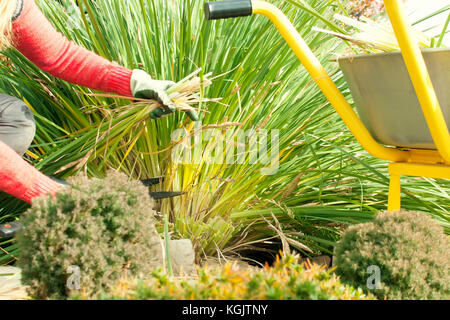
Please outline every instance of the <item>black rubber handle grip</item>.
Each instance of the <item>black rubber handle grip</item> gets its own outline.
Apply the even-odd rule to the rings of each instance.
[[[252,4],[251,0],[227,0],[229,1],[206,2],[204,6],[206,20],[211,20],[231,18],[246,16],[252,15]]]

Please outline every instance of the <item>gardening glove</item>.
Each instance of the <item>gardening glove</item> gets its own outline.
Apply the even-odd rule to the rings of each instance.
[[[149,114],[152,119],[156,119],[160,117],[174,112],[175,108],[172,101],[167,92],[168,89],[175,84],[173,81],[153,80],[149,74],[142,70],[136,69],[132,72],[131,83],[131,90],[134,97],[138,98],[153,99],[157,101],[161,104],[161,108],[156,109]],[[193,111],[188,111],[188,116],[194,121],[198,121],[198,115]]]

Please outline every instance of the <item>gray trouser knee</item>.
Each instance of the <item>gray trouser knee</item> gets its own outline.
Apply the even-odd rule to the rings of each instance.
[[[9,146],[19,154],[22,155],[27,151],[35,135],[35,122],[33,114],[26,104],[21,100],[4,94],[0,94],[0,140]]]

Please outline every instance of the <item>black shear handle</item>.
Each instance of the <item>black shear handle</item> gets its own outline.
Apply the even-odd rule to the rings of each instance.
[[[206,2],[204,6],[206,20],[211,20],[231,18],[246,16],[252,15],[252,4],[251,0],[227,0],[229,1]]]

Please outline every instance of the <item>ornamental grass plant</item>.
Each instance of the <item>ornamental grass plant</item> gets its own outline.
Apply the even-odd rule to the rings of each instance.
[[[331,252],[344,226],[371,220],[374,213],[386,207],[388,177],[385,163],[368,155],[358,144],[271,23],[265,18],[258,16],[212,22],[206,21],[203,15],[203,0],[63,1],[39,0],[38,3],[55,27],[70,39],[108,59],[113,60],[131,69],[140,68],[150,73],[153,78],[179,81],[200,68],[200,84],[210,73],[213,80],[210,86],[199,86],[197,107],[202,122],[193,124],[182,111],[156,121],[149,118],[147,105],[140,108],[121,98],[101,95],[97,92],[61,81],[38,69],[13,49],[5,52],[0,63],[0,92],[22,98],[33,109],[37,124],[37,135],[28,156],[36,167],[47,174],[65,178],[83,172],[92,177],[103,177],[109,169],[119,170],[134,180],[164,175],[165,181],[153,191],[184,191],[184,196],[158,202],[155,209],[169,216],[170,237],[191,239],[199,256],[242,254],[250,250],[266,250],[267,245],[277,244],[279,233],[284,234],[291,245],[305,255]],[[284,11],[327,69],[342,92],[348,97],[348,89],[336,64],[329,60],[331,54],[344,50],[344,44],[333,37],[312,31],[313,26],[342,31],[332,20],[334,14],[341,11],[339,1],[272,1]],[[424,178],[404,183],[404,207],[429,212],[449,231],[450,183]],[[27,206],[2,194],[0,200],[0,223],[20,216]],[[267,146],[267,158],[251,159],[256,142],[246,137],[243,150],[233,138],[243,133],[260,137],[259,144]],[[14,240],[1,241],[0,264],[14,261],[19,253]],[[278,232],[268,226],[268,222],[281,225]],[[221,99],[219,103],[206,99]]]
[[[353,44],[353,50],[362,54],[368,53],[400,51],[399,45],[392,26],[386,13],[381,10],[385,5],[379,0],[363,5],[355,15],[355,11],[350,10],[351,16],[347,16],[347,12],[340,14],[336,13],[333,18],[344,25],[345,33],[322,29],[315,27],[314,30],[330,34],[347,41]],[[431,48],[448,47],[450,44],[444,41],[445,35],[449,32],[450,16],[450,5],[447,5],[421,19],[412,22],[411,32],[416,40],[417,44],[420,48]],[[447,17],[443,26],[439,28],[439,34],[430,34],[429,30],[423,30],[417,25],[438,15],[446,15]]]

